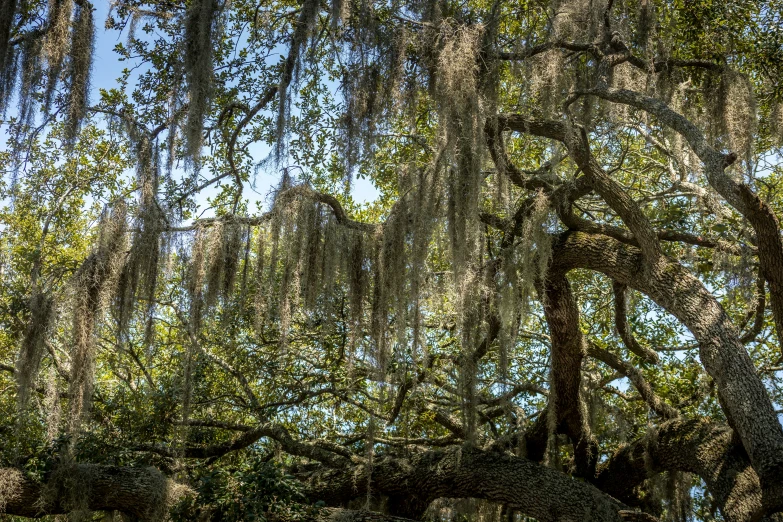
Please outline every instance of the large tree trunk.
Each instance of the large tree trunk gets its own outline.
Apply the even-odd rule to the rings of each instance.
[[[559,121],[532,120],[519,115],[506,115],[498,118],[501,128],[548,138],[563,142],[594,188],[630,228],[640,248],[623,245],[610,237],[578,233],[565,234],[554,249],[552,270],[565,272],[571,268],[588,268],[605,273],[618,282],[643,292],[685,324],[699,342],[702,364],[715,381],[730,424],[736,429],[765,489],[771,492],[770,498],[783,498],[783,431],[764,387],[730,319],[713,295],[681,265],[663,255],[656,233],[638,206],[611,177],[606,174],[591,156],[586,135]],[[759,199],[732,181],[724,172],[728,160],[709,146],[695,126],[660,102],[629,91],[602,91],[601,95],[612,101],[633,105],[649,111],[686,136],[703,161],[710,183],[736,208],[750,212],[746,215],[751,222],[753,205],[763,205]],[[776,245],[766,253],[780,255],[781,261],[762,260],[762,270],[767,274],[766,266],[783,267],[783,247],[778,248],[782,242],[774,214],[765,211],[768,218],[757,231],[759,239],[775,232],[768,240]],[[769,505],[772,510],[783,507]]]
[[[593,94],[610,101],[629,105],[646,111],[654,115],[665,125],[680,133],[703,162],[705,175],[710,185],[735,209],[747,219],[756,234],[760,267],[764,277],[769,283],[772,310],[779,342],[783,337],[783,239],[778,218],[771,207],[764,201],[746,184],[735,180],[724,171],[737,159],[736,153],[723,154],[709,144],[703,132],[689,120],[661,101],[630,90],[604,88],[592,91]]]
[[[586,343],[579,325],[579,311],[568,281],[562,273],[551,272],[547,275],[544,288],[543,299],[545,317],[550,331],[552,355],[550,385],[550,400],[547,414],[555,416],[554,422],[556,430],[568,435],[574,446],[575,475],[589,480],[594,477],[597,454],[597,446],[585,417],[586,409],[581,392],[581,366],[586,350]]]
[[[54,514],[63,514],[79,510],[108,511],[120,511],[143,520],[155,520],[161,518],[170,504],[178,494],[183,492],[182,487],[170,481],[155,468],[144,468],[109,466],[89,464],[72,464],[55,470],[47,483],[43,484],[24,477],[21,471],[14,468],[0,468],[0,484],[5,484],[0,490],[0,513],[28,517],[38,517]]]

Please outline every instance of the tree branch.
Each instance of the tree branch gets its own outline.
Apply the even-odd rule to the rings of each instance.
[[[550,271],[547,275],[543,286],[542,299],[544,307],[544,313],[551,337],[551,363],[549,409],[548,415],[556,414],[555,426],[550,428],[567,434],[574,445],[574,458],[577,477],[590,478],[594,477],[597,455],[597,445],[583,412],[587,412],[581,392],[581,367],[583,358],[586,352],[585,340],[579,325],[579,310],[568,280],[562,272]]]
[[[663,401],[654,391],[641,372],[635,366],[622,360],[610,352],[600,348],[593,343],[590,343],[588,350],[589,355],[603,362],[608,366],[628,377],[631,382],[653,411],[664,419],[671,419],[679,416],[679,412],[674,408]]]
[[[627,89],[598,88],[586,92],[607,100],[639,108],[657,117],[661,123],[673,129],[685,138],[704,165],[706,177],[710,185],[733,207],[746,218],[753,228],[757,238],[760,265],[765,278],[769,282],[772,312],[779,341],[783,344],[783,240],[778,219],[771,207],[756,194],[747,184],[736,181],[724,170],[736,161],[737,157],[735,153],[723,154],[711,146],[702,132],[696,125],[660,100]]]
[[[15,468],[0,468],[0,514],[33,518],[69,513],[75,508],[111,512],[118,511],[142,520],[164,520],[170,506],[184,496],[194,495],[193,491],[168,479],[153,468],[139,468],[82,464],[76,464],[54,472],[54,479],[45,484],[32,481]],[[299,522],[331,522],[337,520],[344,522],[414,522],[409,519],[387,515],[372,511],[335,508],[314,508],[310,507],[296,515]],[[271,513],[268,519],[274,522],[287,522],[291,520],[278,513]],[[78,491],[73,491],[73,484],[78,484]]]
[[[0,468],[0,483],[4,483],[0,495],[0,513],[11,515],[36,518],[47,515],[64,514],[76,509],[86,509],[98,511],[119,511],[146,520],[162,519],[171,504],[184,494],[193,494],[188,489],[169,480],[154,468],[126,467],[85,464],[73,464],[55,469],[46,484],[36,482],[28,478],[15,468]],[[78,485],[78,489],[74,490],[74,485]]]
[[[594,189],[623,220],[632,232],[639,244],[651,268],[655,268],[664,255],[656,232],[640,208],[627,193],[620,184],[610,177],[600,166],[591,153],[587,134],[583,128],[576,128],[558,121],[531,120],[519,115],[504,115],[498,117],[498,121],[504,123],[504,128],[521,133],[526,133],[557,140],[565,144],[570,155],[588,179]]]
[[[271,423],[265,423],[245,432],[226,443],[207,446],[186,446],[181,448],[144,444],[136,446],[136,450],[153,452],[171,458],[187,458],[202,459],[218,457],[234,451],[240,450],[248,447],[263,437],[271,438],[281,444],[283,450],[292,455],[304,457],[320,462],[331,467],[340,468],[352,462],[343,455],[339,455],[316,444],[297,441],[291,436],[287,429],[280,425]]]
[[[625,507],[586,482],[576,481],[563,473],[519,457],[467,447],[453,447],[417,454],[408,459],[382,458],[373,463],[372,467],[363,465],[349,469],[321,470],[302,477],[308,483],[307,492],[310,499],[322,499],[333,505],[343,503],[365,495],[368,482],[373,492],[395,498],[406,498],[423,510],[434,499],[443,497],[458,498],[477,498],[505,504],[521,513],[541,520],[616,521],[624,520]],[[405,515],[416,519],[421,513],[409,513]]]
[[[738,433],[765,488],[777,492],[783,487],[783,431],[775,413],[766,390],[731,320],[715,298],[698,279],[676,262],[666,259],[658,271],[643,270],[641,252],[636,248],[622,244],[611,238],[580,233],[565,233],[558,237],[553,249],[551,270],[566,271],[575,268],[584,268],[600,271],[617,281],[644,293],[677,318],[691,331],[699,343],[700,358],[709,375],[714,379],[726,414],[732,426]]]
[[[653,364],[659,364],[659,356],[655,351],[639,344],[632,333],[627,319],[628,297],[628,287],[615,281],[613,283],[615,322],[616,329],[626,347],[632,352],[641,358]]]
[[[703,479],[726,520],[732,522],[737,521],[758,520],[762,515],[772,513],[764,505],[775,504],[774,498],[764,499],[757,474],[751,466],[744,449],[731,428],[725,425],[699,420],[673,420],[652,429],[647,435],[617,450],[600,469],[595,484],[602,490],[626,502],[633,503],[635,495],[633,490],[646,479],[664,471],[679,471],[696,473]]]

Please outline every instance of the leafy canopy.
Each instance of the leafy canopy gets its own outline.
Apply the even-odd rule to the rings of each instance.
[[[783,298],[763,233],[780,236],[781,192],[783,5],[777,0],[621,1],[565,0],[350,2],[120,0],[112,3],[104,27],[87,0],[3,0],[0,4],[0,105],[4,109],[0,229],[0,462],[37,481],[54,483],[58,470],[80,463],[151,466],[193,489],[171,515],[185,520],[204,514],[228,520],[307,516],[309,504],[346,500],[316,492],[312,466],[344,467],[359,480],[351,503],[416,518],[503,516],[537,516],[535,509],[503,499],[402,501],[372,476],[373,463],[457,447],[509,452],[596,485],[628,506],[665,520],[737,519],[720,484],[697,469],[655,464],[649,440],[672,418],[733,424],[733,403],[719,400],[733,384],[711,360],[693,306],[717,306],[732,325],[718,343],[746,354],[764,395],[759,407],[775,423],[783,405],[778,301]],[[617,451],[644,441],[647,471],[622,495],[600,480]],[[621,279],[588,244],[578,256],[564,250],[579,232],[643,258],[637,276]],[[95,90],[89,84],[97,33],[127,66],[114,85]],[[754,488],[768,487],[753,441],[741,431],[739,438],[756,472]],[[696,305],[672,297],[689,280],[711,298]],[[363,203],[352,190],[358,179],[371,181],[378,198]],[[70,497],[59,505],[81,513],[84,501]],[[664,292],[644,285],[648,275],[668,286]],[[770,208],[766,222],[751,211]],[[275,179],[270,195],[259,189]],[[719,173],[709,158],[721,157]]]

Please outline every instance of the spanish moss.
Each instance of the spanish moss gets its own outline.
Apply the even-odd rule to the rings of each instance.
[[[298,85],[301,68],[301,61],[305,46],[310,38],[315,28],[318,17],[320,6],[319,0],[304,0],[298,17],[294,26],[289,47],[289,53],[283,65],[282,75],[278,87],[278,111],[276,129],[275,154],[275,160],[279,163],[282,159],[286,150],[286,136],[290,112],[291,96],[289,92],[289,85]]]
[[[154,294],[156,287],[161,257],[165,255],[162,234],[165,224],[166,218],[157,198],[159,187],[159,160],[153,149],[153,144],[145,133],[132,124],[127,124],[125,129],[133,147],[137,162],[136,175],[137,208],[134,214],[134,228],[131,240],[131,247],[118,284],[117,301],[117,316],[120,339],[124,338],[128,326],[137,304],[140,300],[146,302],[145,312],[147,317],[152,316],[155,301]],[[150,345],[154,330],[149,321],[147,327],[145,344]]]
[[[70,410],[70,430],[78,433],[85,414],[89,411],[92,395],[97,331],[102,312],[114,290],[124,261],[124,252],[127,247],[126,205],[117,202],[110,211],[105,211],[100,222],[96,247],[75,276],[73,284],[73,305],[71,363],[69,394],[71,403]]]
[[[204,278],[206,273],[207,253],[207,248],[209,237],[209,229],[206,227],[197,227],[191,249],[190,263],[188,277],[188,295],[190,306],[189,314],[192,327],[197,328],[200,323],[202,310]]]
[[[194,165],[198,165],[202,147],[204,121],[208,112],[213,86],[213,65],[214,47],[218,8],[215,0],[193,0],[186,13],[185,30],[185,46],[184,67],[187,80],[189,96],[187,122],[184,130],[188,157],[193,161]]]
[[[37,379],[42,358],[46,350],[45,344],[48,340],[53,328],[55,316],[55,307],[53,298],[39,289],[34,292],[29,301],[30,316],[29,323],[22,341],[21,348],[17,360],[15,373],[18,385],[18,400],[21,408],[26,407],[31,392]]]
[[[756,130],[756,102],[752,87],[745,76],[728,69],[721,77],[721,96],[719,100],[720,126],[727,138],[729,148],[740,156],[744,160],[749,161],[752,153],[752,140]]]
[[[45,33],[42,50],[48,76],[45,95],[45,109],[48,113],[66,57],[70,51],[69,40],[71,33],[71,21],[73,13],[73,0],[49,0],[47,25],[48,29]]]
[[[58,372],[56,367],[53,363],[49,368],[46,375],[45,394],[43,405],[46,415],[47,440],[51,442],[59,435],[61,416],[61,404],[60,389],[58,377]]]
[[[94,36],[95,30],[92,9],[88,3],[83,6],[77,6],[73,27],[70,50],[70,61],[68,73],[69,78],[66,125],[66,140],[71,143],[78,133],[81,123],[85,116],[89,101],[90,80],[94,45]]]

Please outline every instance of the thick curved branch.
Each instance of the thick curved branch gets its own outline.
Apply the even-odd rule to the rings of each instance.
[[[783,486],[783,432],[764,386],[731,320],[715,298],[702,283],[678,263],[664,258],[662,266],[656,271],[643,270],[643,260],[640,250],[607,237],[578,233],[566,233],[558,237],[553,249],[552,264],[555,271],[565,271],[575,268],[586,268],[602,272],[621,283],[645,293],[658,304],[681,321],[693,334],[699,343],[700,358],[709,375],[714,379],[726,414],[732,426],[738,433],[765,488],[772,492],[780,492]]]
[[[171,481],[153,468],[140,468],[84,464],[77,464],[64,469],[56,470],[54,479],[45,484],[32,481],[15,468],[0,468],[0,483],[4,484],[0,492],[0,514],[32,518],[69,513],[76,507],[93,511],[121,512],[140,520],[164,520],[170,506],[184,496],[194,494],[192,490]],[[336,508],[309,508],[297,514],[297,520],[304,522],[329,522],[337,520],[344,522],[414,522],[408,519],[365,510],[360,511]],[[284,522],[289,519],[272,512],[268,520]],[[72,484],[79,484],[78,491],[74,492]]]
[[[656,232],[640,208],[622,187],[604,171],[591,154],[587,135],[583,128],[576,128],[558,121],[531,120],[520,115],[504,115],[498,117],[498,121],[505,129],[557,140],[565,144],[572,158],[588,179],[593,188],[622,219],[634,235],[652,268],[655,268],[663,257],[663,252]]]
[[[568,280],[562,272],[550,271],[547,275],[544,283],[542,299],[544,307],[544,313],[549,329],[551,341],[551,365],[549,415],[555,414],[556,430],[567,434],[574,445],[576,475],[585,478],[594,477],[597,454],[597,444],[593,437],[584,414],[587,410],[581,392],[581,366],[586,350],[586,343],[579,324],[579,310]]]
[[[141,520],[153,520],[162,519],[168,507],[185,489],[177,486],[154,468],[126,467],[86,464],[73,464],[55,470],[45,485],[28,478],[15,468],[0,468],[0,483],[4,483],[0,495],[0,513],[11,515],[34,518],[50,515],[67,513],[76,507],[98,511],[119,511],[137,517]],[[74,491],[74,484],[78,484],[78,491]]]
[[[454,415],[440,408],[430,405],[428,405],[426,409],[432,413],[434,421],[447,429],[454,437],[463,440],[467,437],[467,432],[465,427],[460,419]]]
[[[738,521],[757,520],[766,510],[763,506],[763,498],[758,476],[751,466],[746,453],[729,426],[697,420],[673,420],[655,428],[647,435],[628,445],[622,447],[600,468],[595,484],[604,491],[628,503],[634,502],[634,489],[646,479],[664,471],[679,471],[695,473],[703,479],[726,520],[731,522]]]
[[[491,56],[499,60],[510,61],[523,61],[534,56],[547,52],[554,49],[560,49],[575,52],[589,52],[593,54],[600,53],[597,47],[591,44],[586,44],[573,42],[559,41],[554,41],[534,46],[518,51],[499,51]]]
[[[490,346],[500,333],[501,325],[500,318],[495,314],[490,314],[487,320],[487,333],[475,350],[470,353],[470,364],[477,364],[480,360],[486,356]]]
[[[599,59],[604,54],[597,45],[576,42],[558,41],[552,41],[526,48],[519,51],[499,51],[489,56],[498,60],[511,61],[523,61],[554,49],[560,49],[575,52],[587,52]],[[652,72],[657,73],[678,68],[694,68],[703,69],[715,72],[721,72],[725,70],[725,66],[712,61],[695,59],[686,59],[660,58],[649,61],[635,55],[628,53],[623,60],[646,72]]]
[[[743,245],[736,245],[724,240],[697,235],[677,230],[664,229],[656,231],[659,241],[678,242],[704,248],[709,248],[739,256],[757,254],[757,248]],[[571,230],[581,232],[606,235],[624,243],[638,247],[639,243],[636,239],[627,229],[603,223],[596,223],[576,215],[561,213],[560,217],[562,222]]]
[[[176,425],[204,427],[209,427],[230,430],[230,431],[247,432],[252,431],[254,428],[248,425],[231,423],[214,420],[188,419],[183,420],[176,420],[172,422]]]
[[[416,384],[424,381],[428,374],[432,369],[437,358],[437,356],[430,356],[425,367],[416,375],[415,379],[412,377],[407,377],[405,381],[400,385],[391,411],[386,425],[390,425],[395,422],[401,411],[408,393],[413,389]]]
[[[522,188],[529,190],[535,190],[539,189],[551,190],[551,183],[541,177],[541,175],[527,175],[521,171],[511,162],[506,153],[502,135],[502,129],[498,120],[488,120],[485,129],[486,140],[491,157],[497,169],[499,174],[508,176],[512,183]],[[544,165],[540,170],[540,174],[546,174],[550,169],[550,165]]]
[[[705,60],[694,60],[672,59],[657,59],[652,61],[652,64],[648,61],[634,55],[629,55],[627,58],[628,63],[646,72],[652,72],[657,73],[674,69],[675,68],[693,68],[709,70],[715,72],[721,72],[725,70],[724,66],[717,63]]]
[[[374,224],[361,222],[350,219],[340,203],[334,196],[313,190],[306,186],[301,186],[300,189],[303,193],[324,204],[328,205],[332,210],[338,222],[346,227],[367,232],[375,231],[378,226]]]
[[[783,241],[779,221],[772,208],[755,193],[747,184],[736,181],[724,170],[737,160],[736,153],[723,154],[711,146],[703,132],[692,122],[658,99],[625,89],[599,88],[587,92],[603,99],[639,108],[657,117],[660,122],[681,134],[704,164],[707,181],[727,202],[746,218],[753,228],[757,239],[760,265],[765,278],[769,282],[772,312],[779,340],[783,339]]]
[[[423,510],[434,499],[443,497],[458,498],[477,498],[505,504],[523,514],[540,520],[563,521],[624,521],[624,506],[585,482],[577,481],[560,472],[519,457],[467,447],[452,447],[418,454],[408,459],[385,458],[377,460],[371,467],[364,465],[345,470],[321,470],[305,478],[308,483],[307,492],[310,499],[322,499],[332,505],[347,503],[356,498],[366,496],[368,483],[371,491],[394,498],[406,498]],[[418,517],[421,513],[409,513],[405,516]]]
[[[153,452],[171,458],[187,458],[202,459],[218,457],[231,452],[247,448],[263,437],[267,437],[277,441],[285,452],[317,461],[331,467],[340,468],[350,463],[350,459],[329,449],[324,448],[322,444],[308,443],[295,440],[284,426],[271,423],[266,423],[246,431],[229,442],[207,446],[188,446],[180,448],[157,445],[138,445],[136,450]]]

